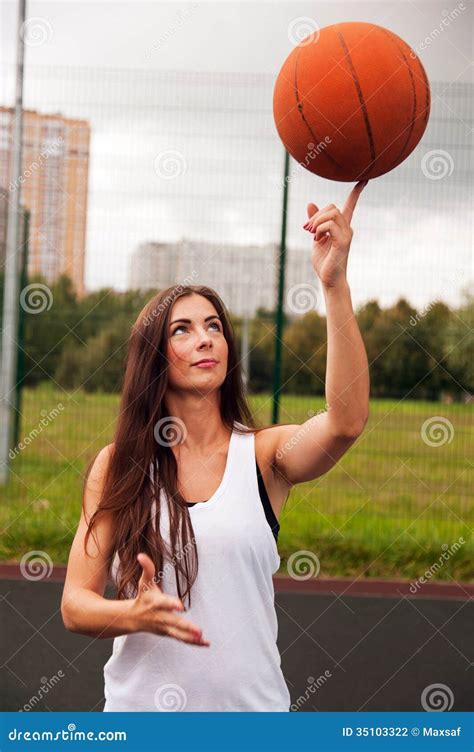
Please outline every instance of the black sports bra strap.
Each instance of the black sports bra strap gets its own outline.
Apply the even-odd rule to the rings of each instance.
[[[260,499],[262,503],[267,521],[277,542],[278,536],[280,526],[272,507],[269,498],[257,460],[256,461],[256,466]],[[205,503],[205,501],[199,501],[197,502],[187,502],[187,506],[193,506],[198,503]]]
[[[275,514],[271,505],[265,485],[257,461],[256,463],[257,473],[260,496],[264,509],[267,521],[277,542],[278,536],[280,526]]]

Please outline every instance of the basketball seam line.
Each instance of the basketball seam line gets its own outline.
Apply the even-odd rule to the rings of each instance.
[[[297,109],[312,138],[316,145],[320,142],[306,119],[303,110],[303,104],[300,100],[298,89],[297,78],[297,69],[298,65],[299,51],[298,52],[295,59],[294,82],[294,87]],[[323,150],[321,153],[325,155],[329,161],[331,161],[337,168],[342,169],[341,166],[327,150]]]
[[[354,82],[363,114],[369,145],[371,159],[373,164],[376,160],[374,139],[366,106],[362,90],[347,46],[341,31],[336,31],[337,35],[346,57],[352,78]],[[360,175],[359,179],[363,179],[362,176],[367,170]]]
[[[416,119],[417,103],[416,91],[413,74],[403,50],[396,42],[390,34],[383,28],[384,33],[396,47],[402,56],[409,73],[413,92],[413,109],[411,121],[408,134],[404,144],[396,158],[394,159],[389,171],[400,164],[401,158],[404,152],[407,148],[412,135]]]

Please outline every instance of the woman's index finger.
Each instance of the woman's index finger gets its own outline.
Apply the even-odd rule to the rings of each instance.
[[[358,182],[353,188],[350,193],[345,203],[342,213],[345,218],[350,224],[354,210],[356,206],[357,202],[362,191],[369,181],[368,180],[364,180]]]

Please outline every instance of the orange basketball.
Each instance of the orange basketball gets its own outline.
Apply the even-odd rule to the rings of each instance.
[[[346,22],[332,25],[316,31],[301,41],[292,51],[285,61],[276,80],[273,97],[273,113],[278,133],[287,151],[304,167],[322,177],[338,181],[352,181],[375,178],[392,170],[406,159],[421,139],[428,121],[430,109],[430,88],[426,73],[416,53],[396,34],[378,25],[362,22]]]

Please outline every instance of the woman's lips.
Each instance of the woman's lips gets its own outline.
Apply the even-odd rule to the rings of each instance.
[[[206,368],[211,368],[217,365],[217,361],[202,361],[202,362],[195,364],[194,363],[195,367]]]

